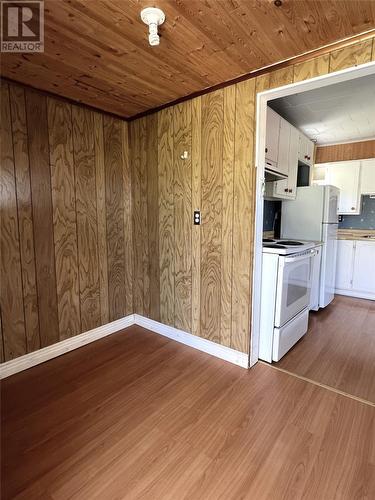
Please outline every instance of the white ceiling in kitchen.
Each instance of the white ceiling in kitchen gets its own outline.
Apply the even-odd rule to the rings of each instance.
[[[316,140],[318,144],[332,144],[370,139],[375,138],[375,75],[371,75],[310,91],[305,92],[274,100],[269,103],[272,108],[287,120],[301,130],[311,139]]]

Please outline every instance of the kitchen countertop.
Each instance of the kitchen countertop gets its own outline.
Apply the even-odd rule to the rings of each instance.
[[[339,229],[338,232],[338,239],[343,240],[351,240],[370,241],[374,241],[375,243],[375,230],[352,229]],[[364,237],[367,235],[370,235],[374,238],[368,238]]]

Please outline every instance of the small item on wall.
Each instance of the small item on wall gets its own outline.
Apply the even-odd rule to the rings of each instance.
[[[201,223],[201,215],[199,210],[195,210],[197,211],[194,211],[194,225],[200,225]]]
[[[148,39],[151,46],[159,45],[160,39],[158,32],[158,26],[164,23],[165,19],[165,13],[160,9],[152,7],[148,7],[141,11],[141,18],[144,23],[148,25],[149,29],[149,35]]]

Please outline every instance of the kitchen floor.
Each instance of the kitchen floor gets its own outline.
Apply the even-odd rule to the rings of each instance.
[[[2,499],[75,499],[79,500],[150,499],[192,500],[243,499],[271,500],[288,499],[334,499],[346,500],[375,498],[374,425],[375,410],[373,406],[305,381],[260,363],[248,371],[137,327],[133,327],[118,333],[6,379],[2,382]],[[344,319],[360,317],[363,325],[374,313],[363,303],[339,299],[338,304],[346,311]],[[324,315],[337,315],[334,307]]]
[[[308,332],[275,366],[294,374],[328,386],[358,398],[375,403],[375,301],[360,299],[337,295],[329,306],[322,310],[310,313]]]

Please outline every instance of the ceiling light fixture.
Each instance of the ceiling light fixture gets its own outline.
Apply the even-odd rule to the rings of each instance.
[[[150,45],[153,46],[159,45],[160,41],[160,38],[158,34],[158,26],[164,23],[165,19],[165,14],[161,9],[150,7],[141,10],[141,18],[143,22],[149,26],[149,37],[148,37]]]

